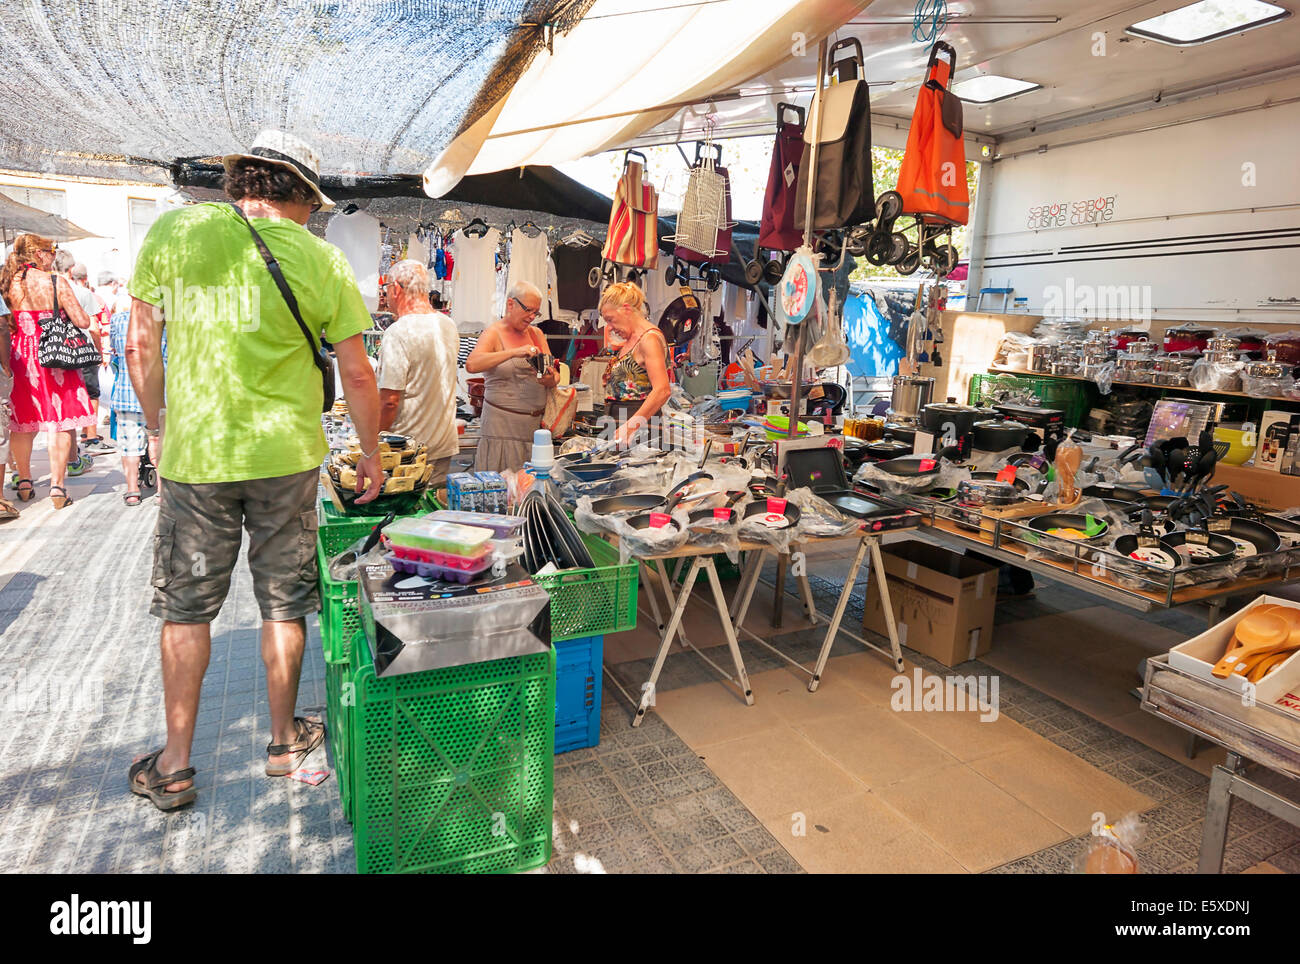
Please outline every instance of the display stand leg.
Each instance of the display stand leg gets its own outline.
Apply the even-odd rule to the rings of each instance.
[[[1238,759],[1234,753],[1227,756],[1227,766],[1217,764],[1212,770],[1201,848],[1198,860],[1197,874],[1222,874],[1222,868],[1226,837],[1233,799],[1230,789],[1234,772]]]
[[[897,672],[902,673],[905,668],[892,607],[892,603],[887,584],[887,578],[878,538],[871,537],[863,541],[869,542],[872,564],[870,581],[875,582],[879,592]]]
[[[739,583],[728,612],[734,623],[742,603],[752,591],[760,576],[762,568],[763,553],[759,551],[751,551],[747,555],[742,571],[742,577]]]
[[[640,702],[632,723],[633,727],[639,726],[649,706],[654,702],[657,683],[670,649],[673,637],[680,625],[684,611],[689,600],[695,578],[701,565],[701,557],[695,557],[688,572],[688,580],[677,600],[665,631],[661,639],[661,644],[648,681],[644,684]],[[664,560],[660,560],[661,568]]]
[[[800,548],[798,551],[803,561],[798,565],[800,570],[797,577],[800,583],[803,599],[803,604],[806,617],[812,626],[816,626],[818,621],[818,615],[812,593],[806,569],[806,556]]]
[[[738,598],[735,615],[732,620],[734,625],[738,627],[743,627],[752,598],[760,577],[763,563],[764,551],[758,551],[753,553],[755,560],[751,578],[742,595]]]
[[[706,557],[705,567],[712,590],[720,621],[724,630],[737,674],[735,680],[741,689],[747,705],[754,705],[752,690],[743,662],[734,628],[725,614],[726,601],[712,557]]]
[[[841,621],[856,582],[857,574],[868,551],[869,539],[861,539],[858,549],[847,575],[833,614],[811,678],[808,684],[809,691],[814,693],[817,689],[825,666],[838,633]]]
[[[669,576],[667,570],[667,560],[660,560],[658,567],[663,591],[665,595],[666,605],[671,610],[675,604],[675,594],[673,588],[673,580]],[[684,648],[691,645],[682,627],[678,626],[677,636]],[[687,585],[683,584],[679,591],[683,593],[687,592]],[[684,557],[678,569],[687,564]],[[697,566],[694,571],[699,571]]]
[[[653,583],[653,579],[646,563],[642,561],[638,563],[639,567],[639,580],[642,591],[641,595],[647,599],[657,626],[657,632],[662,635],[665,625],[659,609]]]

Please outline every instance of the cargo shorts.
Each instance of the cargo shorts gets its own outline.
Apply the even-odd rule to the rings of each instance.
[[[248,563],[262,620],[285,621],[304,617],[318,609],[316,542],[318,523],[315,506],[320,471],[315,468],[290,476],[222,483],[188,484],[164,480],[154,541],[151,614],[164,620],[181,623],[209,623],[217,616],[229,591],[232,573],[239,555],[244,529],[249,535]]]

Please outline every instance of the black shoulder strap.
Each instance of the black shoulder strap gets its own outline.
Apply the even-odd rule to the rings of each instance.
[[[60,311],[58,296],[58,288],[57,283],[58,277],[52,270],[49,274],[52,283],[53,297],[53,319],[58,320]]]
[[[279,290],[291,313],[305,336],[312,351],[314,363],[322,372],[326,372],[324,360],[321,355],[322,347],[317,337],[313,335],[303,319],[296,299],[284,276],[280,266],[263,239],[240,208],[232,202],[231,207],[245,223]]]

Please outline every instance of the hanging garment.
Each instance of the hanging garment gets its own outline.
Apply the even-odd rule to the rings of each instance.
[[[547,285],[545,289],[545,301],[544,316],[550,319],[557,319],[560,311],[558,303],[558,284],[556,266],[552,257],[548,254],[546,261],[547,267]]]
[[[343,252],[353,270],[358,286],[367,309],[372,312],[378,310],[378,280],[380,272],[380,221],[365,212],[349,214],[335,213],[326,226],[325,239]]]
[[[526,282],[537,288],[542,297],[542,317],[546,317],[545,303],[548,286],[547,260],[549,255],[547,235],[541,231],[535,236],[530,236],[521,229],[517,228],[510,233],[509,261],[507,281],[507,290],[520,282]]]
[[[792,104],[778,104],[778,125],[763,204],[758,247],[788,252],[795,250],[803,243],[803,224],[795,222],[796,188],[802,163],[804,129],[804,110]],[[788,111],[796,112],[798,119],[794,122],[787,122],[784,115]]]
[[[625,153],[623,171],[618,182],[612,206],[607,238],[602,254],[604,259],[623,265],[653,269],[658,265],[658,195],[644,169],[646,157],[638,151],[630,150]],[[632,155],[639,157],[641,161],[632,161]]]
[[[592,268],[601,266],[600,249],[594,245],[575,246],[561,243],[551,252],[556,268],[558,304],[559,309],[580,311],[598,306],[600,291],[590,286],[588,277]]]
[[[427,266],[429,261],[429,249],[424,240],[417,233],[413,232],[408,237],[405,255],[405,259],[416,261],[423,266]]]
[[[454,235],[455,255],[454,285],[451,309],[460,334],[477,334],[501,315],[495,306],[497,283],[495,263],[500,234],[490,227],[481,238],[459,231]]]
[[[448,279],[448,265],[446,253],[441,246],[436,249],[433,261],[433,266],[436,279],[440,281]]]
[[[963,138],[963,116],[961,99],[948,90],[948,83],[956,68],[955,48],[939,40],[931,48],[926,81],[919,90],[896,190],[903,197],[903,213],[964,225],[968,223],[969,199]],[[947,54],[947,63],[939,58],[940,53]]]
[[[835,71],[840,80],[823,90],[816,134],[810,125],[805,131],[803,151],[796,192],[795,223],[802,226],[805,222],[811,147],[815,136],[818,142],[813,222],[815,229],[833,229],[865,223],[875,218],[875,201],[871,162],[871,118],[868,88],[864,79],[861,45],[855,37],[837,42],[831,49],[828,60],[828,71]],[[836,51],[849,46],[856,48],[856,54],[836,60]]]

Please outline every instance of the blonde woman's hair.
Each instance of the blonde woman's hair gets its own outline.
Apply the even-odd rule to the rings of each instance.
[[[600,312],[610,309],[630,308],[636,311],[644,317],[647,313],[645,296],[641,288],[633,282],[621,282],[608,286],[601,296],[598,307]]]

